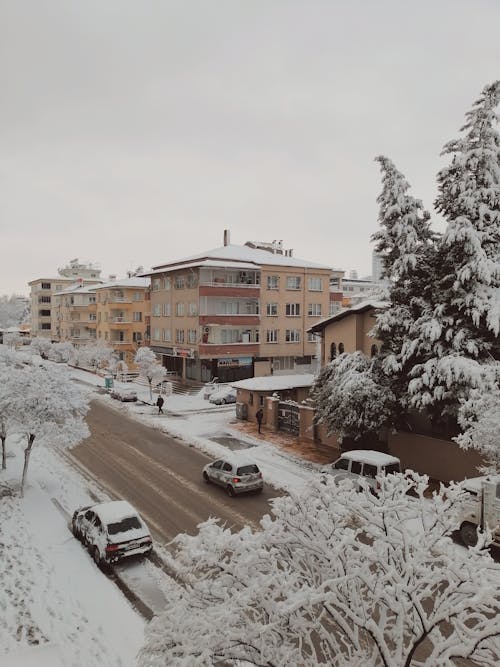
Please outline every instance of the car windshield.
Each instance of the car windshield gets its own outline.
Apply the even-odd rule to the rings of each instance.
[[[132,517],[127,517],[118,522],[112,523],[107,525],[108,534],[112,535],[128,531],[128,530],[139,529],[142,527],[138,517],[134,516],[130,516]]]
[[[257,465],[253,464],[250,465],[242,466],[237,469],[237,475],[240,476],[248,474],[252,474],[259,473],[259,469],[258,469]]]

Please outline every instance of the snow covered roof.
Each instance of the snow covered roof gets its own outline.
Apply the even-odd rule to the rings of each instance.
[[[152,267],[153,271],[173,267],[178,268],[178,265],[193,263],[196,267],[204,260],[220,260],[224,261],[245,262],[251,262],[258,266],[267,265],[274,265],[291,267],[312,268],[327,270],[331,271],[331,267],[324,265],[313,263],[309,261],[285,255],[276,254],[261,249],[228,244],[224,246],[200,253],[183,259],[178,261]]]
[[[100,283],[95,283],[88,285],[75,285],[63,290],[57,292],[52,296],[57,296],[66,294],[85,293],[89,293],[95,291],[96,287],[100,287]]]
[[[140,275],[152,276],[158,274],[162,274],[174,271],[201,267],[212,268],[233,268],[239,270],[245,269],[250,270],[257,270],[261,268],[253,263],[239,262],[210,260],[202,260],[198,262],[187,262],[189,263],[171,265],[158,269]]]
[[[144,288],[149,287],[150,282],[147,278],[139,277],[133,277],[127,278],[113,280],[102,284],[94,285],[95,289],[109,288],[120,287],[139,288]]]
[[[341,458],[358,461],[378,466],[383,466],[395,463],[400,463],[400,460],[396,457],[374,450],[351,450],[353,451],[346,452],[342,454]]]
[[[297,374],[293,375],[277,375],[251,378],[232,383],[232,387],[254,391],[280,391],[297,388],[308,387],[312,386],[314,379],[314,375],[310,374]]]
[[[99,504],[92,507],[93,510],[99,517],[104,524],[118,522],[125,518],[137,515],[137,510],[127,501],[122,500],[120,501],[112,501]]]
[[[388,307],[388,302],[384,301],[367,299],[356,304],[333,315],[319,321],[305,331],[314,333],[321,331],[329,324],[333,322],[338,321],[352,314],[359,314],[371,309],[382,309]]]

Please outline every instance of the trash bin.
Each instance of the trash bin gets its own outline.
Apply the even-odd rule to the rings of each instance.
[[[113,386],[113,377],[111,376],[106,376],[104,379],[106,389],[111,389]]]

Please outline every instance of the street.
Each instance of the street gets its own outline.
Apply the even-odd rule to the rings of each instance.
[[[204,465],[211,459],[204,454],[167,436],[163,433],[134,421],[97,401],[93,401],[86,419],[92,434],[89,438],[71,451],[71,456],[89,471],[113,497],[126,499],[136,507],[150,527],[156,539],[165,544],[181,532],[196,534],[198,524],[211,517],[218,517],[230,527],[237,530],[246,525],[256,528],[261,517],[269,511],[269,499],[281,494],[272,487],[266,485],[261,495],[250,494],[229,498],[221,487],[204,484],[201,472]]]

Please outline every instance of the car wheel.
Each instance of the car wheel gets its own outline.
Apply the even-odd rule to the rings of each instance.
[[[236,495],[233,487],[229,484],[226,486],[226,490],[227,494],[231,497],[233,497]]]
[[[208,484],[210,484],[210,480],[211,481],[206,471],[203,472],[203,477],[204,481]]]
[[[91,554],[94,561],[99,568],[103,565],[103,561],[101,557],[100,552],[97,546],[93,546],[91,550]]]
[[[460,535],[463,542],[466,546],[470,547],[474,547],[477,543],[478,539],[477,530],[477,526],[469,522],[464,522],[460,528]]]

